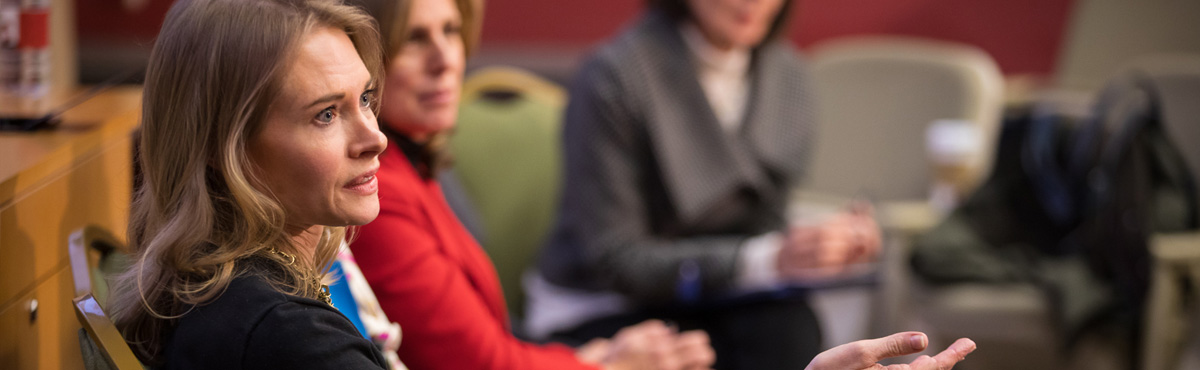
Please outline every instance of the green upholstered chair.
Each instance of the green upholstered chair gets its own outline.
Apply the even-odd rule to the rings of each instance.
[[[465,81],[457,128],[450,144],[455,161],[454,170],[482,222],[484,239],[480,241],[496,266],[512,316],[515,320],[523,316],[522,272],[534,261],[537,252],[554,222],[561,178],[560,128],[561,116],[566,100],[566,93],[562,88],[528,72],[509,67],[488,67],[472,73]]]

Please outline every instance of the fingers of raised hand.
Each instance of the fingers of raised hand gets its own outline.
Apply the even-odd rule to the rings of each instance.
[[[965,359],[966,355],[973,351],[976,347],[974,342],[965,338],[960,338],[948,348],[935,356],[922,355],[905,367],[899,367],[896,369],[913,370],[950,370],[959,362]]]
[[[927,346],[928,340],[924,334],[917,332],[901,332],[882,338],[862,340],[841,345],[830,349],[818,355],[809,366],[809,370],[876,369],[883,368],[876,363],[885,358],[894,357],[919,352]]]
[[[952,368],[955,364],[963,360],[970,353],[976,349],[976,344],[968,338],[960,338],[953,343],[950,347],[933,357],[939,364],[945,367],[938,370]]]
[[[865,365],[873,364],[885,358],[896,357],[919,352],[925,349],[928,344],[928,339],[923,333],[917,332],[903,332],[890,335],[886,337],[862,341],[865,348],[861,355],[861,362]]]

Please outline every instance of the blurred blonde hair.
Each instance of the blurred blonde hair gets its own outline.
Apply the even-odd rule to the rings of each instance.
[[[348,4],[359,6],[377,21],[385,53],[385,62],[389,62],[391,57],[399,53],[407,40],[408,22],[409,14],[412,8],[413,0],[347,0]],[[484,8],[484,0],[448,0],[454,2],[460,14],[462,22],[462,35],[466,56],[470,56],[478,45]]]
[[[377,21],[384,47],[384,61],[389,64],[392,57],[399,53],[407,40],[409,14],[413,7],[413,0],[347,0],[347,4],[353,4],[362,8]],[[451,131],[435,133],[425,143],[415,143],[416,149],[408,153],[417,164],[416,169],[423,178],[434,178],[441,169],[451,166],[453,161],[448,149],[449,138]],[[464,57],[469,57],[478,46],[482,24],[484,0],[448,0],[453,2],[460,14],[462,24],[461,35],[464,48]],[[382,131],[395,141],[400,134],[389,129],[387,125],[380,121]]]
[[[287,216],[282,205],[256,177],[246,152],[247,140],[260,130],[269,108],[274,101],[299,43],[310,31],[320,26],[345,30],[374,80],[382,84],[383,57],[378,34],[369,15],[334,0],[181,0],[170,9],[151,55],[144,85],[139,162],[142,177],[133,200],[128,236],[135,253],[133,266],[115,281],[113,297],[108,304],[117,325],[144,363],[160,364],[163,336],[177,319],[192,307],[216,299],[234,278],[244,273],[250,265],[269,266],[271,273],[263,275],[280,292],[306,297],[317,297],[319,287],[310,284],[325,273],[346,233],[345,227],[325,227],[311,263],[274,252],[298,253],[284,229]]]

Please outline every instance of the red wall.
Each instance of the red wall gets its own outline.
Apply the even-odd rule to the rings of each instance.
[[[75,0],[75,12],[78,36],[79,42],[103,41],[101,42],[120,41],[133,42],[141,44],[153,41],[159,30],[166,13],[173,2],[169,0],[148,0],[144,7],[136,11],[126,11],[121,4],[121,0]]]
[[[789,36],[802,48],[832,37],[863,34],[900,34],[964,42],[979,46],[991,54],[1006,74],[1030,73],[1046,75],[1052,73],[1069,14],[1074,0],[798,0],[793,6]],[[494,0],[487,5],[483,31],[483,45],[534,44],[564,46],[584,46],[600,42],[636,16],[645,3],[641,0],[575,1],[549,0]]]
[[[832,37],[861,34],[903,34],[964,42],[979,46],[991,54],[1006,74],[1052,74],[1074,0],[795,0],[789,36],[802,48]],[[611,35],[640,12],[645,0],[490,0],[486,7],[483,31],[483,44],[492,47],[511,45],[579,48],[593,45]],[[142,43],[153,38],[170,3],[166,0],[151,0],[146,9],[134,15],[120,10],[118,0],[76,0],[80,41],[121,39]]]
[[[802,48],[832,37],[858,34],[885,33],[919,36],[962,42],[975,45],[990,53],[1006,74],[1026,73],[1048,75],[1053,72],[1074,0],[800,0],[793,14],[791,36]]]
[[[585,46],[601,41],[614,33],[624,24],[634,19],[644,5],[644,0],[493,0],[486,3],[484,22],[481,38],[484,45],[503,44],[533,44],[561,46]]]

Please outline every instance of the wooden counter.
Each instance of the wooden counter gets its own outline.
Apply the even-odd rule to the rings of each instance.
[[[132,134],[137,126],[141,94],[141,87],[118,87],[109,90],[65,112],[58,129],[35,132],[0,132],[0,369],[83,369],[77,336],[78,324],[71,304],[74,288],[68,261],[67,248],[70,233],[88,224],[97,225],[123,236],[126,228],[132,185]],[[13,98],[0,101],[0,113],[9,113],[27,108]],[[83,93],[79,90],[53,98],[44,106],[57,106],[74,94]],[[30,308],[36,300],[36,311]]]

